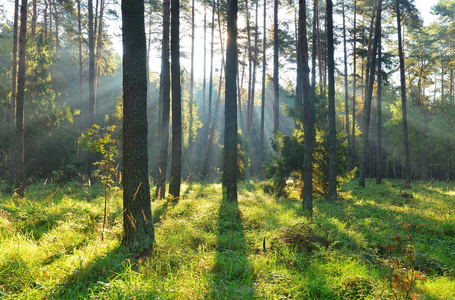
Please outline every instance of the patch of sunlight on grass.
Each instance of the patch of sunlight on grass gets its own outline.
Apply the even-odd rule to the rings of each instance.
[[[424,284],[423,290],[432,297],[435,297],[432,299],[451,300],[455,299],[455,281],[447,277],[438,277],[434,278],[427,278],[427,280]]]

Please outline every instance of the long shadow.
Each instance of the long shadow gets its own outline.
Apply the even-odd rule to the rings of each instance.
[[[50,299],[71,299],[88,298],[99,290],[113,278],[119,274],[125,272],[125,267],[122,263],[125,259],[127,255],[125,249],[120,246],[114,249],[106,255],[102,257],[98,257],[94,260],[86,265],[82,266],[82,261],[80,267],[74,269],[74,271],[70,274],[59,284],[46,295]]]
[[[247,254],[247,250],[241,216],[240,210],[237,202],[228,202],[224,196],[219,208],[218,230],[218,234],[216,254],[216,261],[213,270],[212,290],[209,298],[214,299],[254,299],[253,281],[251,276]]]

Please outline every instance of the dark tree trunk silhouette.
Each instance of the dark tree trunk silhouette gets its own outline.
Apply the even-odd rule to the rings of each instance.
[[[262,81],[261,104],[261,112],[260,139],[260,154],[261,162],[264,162],[264,140],[265,106],[265,96],[266,62],[266,38],[267,34],[266,25],[266,16],[267,0],[264,0],[263,15],[263,47],[262,52],[263,52],[262,75]]]
[[[332,0],[327,0],[326,5],[327,29],[328,69],[328,112],[329,130],[328,134],[329,148],[329,155],[328,194],[328,199],[336,200],[337,196],[337,153],[336,126],[335,103],[335,73],[334,52],[333,29],[333,7]]]
[[[357,25],[356,19],[357,13],[357,2],[358,1],[354,0],[354,10],[353,33],[353,84],[352,107],[352,132],[351,136],[352,140],[351,145],[351,160],[348,162],[350,166],[349,169],[352,170],[356,164],[356,137],[355,133],[356,129],[356,85],[357,81],[356,62],[357,62],[356,55]]]
[[[122,0],[123,60],[123,155],[123,235],[122,244],[126,246],[132,254],[141,256],[151,254],[155,240],[150,201],[150,190],[148,178],[147,125],[147,95],[146,62],[146,44],[144,22],[144,0]]]
[[[225,129],[224,152],[224,168],[222,181],[223,185],[223,189],[226,193],[226,199],[233,202],[237,201],[237,179],[238,175],[237,164],[237,109],[236,80],[238,55],[237,52],[237,15],[238,7],[237,0],[227,0],[227,30],[226,65],[225,75],[226,79],[225,96]]]
[[[407,117],[406,96],[405,68],[404,59],[404,54],[402,42],[401,23],[401,16],[399,0],[396,0],[396,12],[397,22],[398,40],[398,44],[400,67],[401,96],[402,110],[402,120],[403,134],[404,154],[404,158],[405,162],[404,167],[404,172],[406,184],[406,188],[411,188],[410,169],[409,144],[408,139]]]
[[[273,45],[274,53],[274,64],[273,73],[274,89],[274,93],[273,126],[274,130],[279,130],[279,88],[280,90],[279,83],[279,58],[278,54],[279,52],[279,44],[278,21],[278,12],[279,0],[274,0],[274,42],[274,47]]]
[[[368,75],[368,84],[364,106],[363,136],[362,143],[361,163],[360,167],[359,182],[359,186],[365,187],[365,182],[367,166],[368,145],[370,136],[370,126],[371,106],[375,72],[376,58],[378,40],[380,32],[381,22],[382,0],[378,0],[377,6],[376,22],[373,41],[372,44],[370,63]]]
[[[89,88],[88,86],[89,94],[88,121],[87,127],[91,127],[95,123],[96,107],[95,82],[95,48],[94,25],[93,4],[93,0],[88,0],[88,31],[89,41],[88,45],[89,47],[89,82],[88,80]],[[91,151],[89,154],[88,167],[88,171],[87,173],[90,179],[92,175],[92,164],[94,160],[94,156]]]
[[[19,57],[18,82],[17,83],[16,112],[16,124],[15,128],[16,156],[15,163],[16,161],[15,185],[16,191],[20,198],[24,196],[25,183],[24,164],[25,157],[24,144],[24,135],[25,127],[24,129],[25,115],[24,109],[25,103],[25,92],[26,70],[26,53],[27,31],[27,0],[22,0],[21,3],[20,13],[21,17],[20,24],[20,34]]]
[[[181,97],[180,74],[180,45],[179,41],[180,37],[180,28],[179,12],[180,8],[179,4],[179,0],[171,0],[171,59],[172,109],[172,151],[171,174],[169,193],[173,198],[174,201],[178,201],[180,197],[181,169],[182,151],[182,135],[181,112]]]
[[[304,146],[303,183],[302,197],[303,207],[303,212],[307,217],[311,218],[313,213],[313,200],[312,196],[313,188],[312,180],[313,176],[312,164],[313,166],[314,130],[313,101],[312,89],[310,85],[310,73],[308,62],[308,50],[306,26],[306,0],[299,0],[298,42],[298,64],[300,65],[299,69],[302,73],[301,78],[298,83],[301,85],[302,95],[303,115],[304,137],[305,135]]]
[[[162,48],[161,65],[160,88],[160,92],[161,116],[160,115],[161,126],[159,135],[160,145],[159,163],[158,172],[159,172],[156,191],[156,195],[158,199],[164,199],[166,191],[166,181],[167,175],[168,155],[169,133],[170,98],[170,71],[169,50],[170,4],[170,0],[163,0],[163,33]]]
[[[378,71],[377,78],[377,98],[376,121],[376,146],[377,172],[376,183],[381,185],[383,173],[383,165],[382,142],[382,102],[382,55],[381,32],[381,27],[378,38],[378,66],[377,73]]]
[[[191,15],[191,59],[190,82],[190,90],[189,113],[189,144],[188,148],[190,149],[192,148],[193,138],[193,133],[192,129],[193,125],[193,113],[194,91],[194,52],[195,30],[195,2],[196,1],[192,0]]]
[[[8,193],[12,192],[15,176],[15,163],[16,143],[15,139],[16,135],[16,99],[17,77],[17,66],[18,26],[18,22],[19,0],[15,0],[14,10],[13,33],[13,41],[12,64],[12,75],[11,98],[11,104],[10,111],[11,117],[10,142],[8,167],[9,175],[8,173],[7,191]]]
[[[348,70],[347,51],[346,32],[345,0],[343,0],[342,6],[343,28],[343,41],[344,63],[344,86],[345,108],[345,130],[347,141],[347,155],[346,153],[347,161],[351,159],[350,151],[351,151],[350,125],[349,110],[349,101],[348,78]],[[350,163],[347,163],[346,166],[347,171],[351,170],[350,169]]]

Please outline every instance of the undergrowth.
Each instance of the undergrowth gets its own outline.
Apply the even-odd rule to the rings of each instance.
[[[264,193],[257,182],[240,183],[238,204],[223,202],[220,184],[193,183],[182,186],[183,198],[174,206],[162,201],[151,202],[157,243],[153,256],[140,260],[132,259],[120,244],[122,234],[121,205],[121,191],[115,191],[110,207],[104,241],[100,237],[103,221],[103,188],[74,182],[64,187],[49,183],[29,187],[23,199],[1,195],[0,218],[0,298],[7,299],[325,299],[455,299],[455,190],[439,182],[416,182],[411,190],[405,190],[402,181],[389,180],[380,186],[368,181],[366,190],[359,188],[356,181],[345,183],[339,192],[340,198],[336,203],[316,198],[314,220],[308,221],[302,217],[302,205],[298,198],[278,198]],[[412,288],[405,280],[412,280]],[[406,228],[414,230],[408,234]]]

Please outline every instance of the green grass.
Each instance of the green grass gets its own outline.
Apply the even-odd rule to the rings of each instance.
[[[380,263],[386,257],[376,245],[392,244],[395,235],[406,235],[400,222],[422,224],[421,231],[415,238],[415,268],[427,277],[425,282],[418,282],[414,296],[418,299],[455,299],[455,188],[440,182],[415,182],[411,190],[405,191],[402,181],[390,180],[380,186],[368,181],[366,189],[360,189],[355,181],[342,185],[337,203],[321,199],[315,199],[314,222],[309,223],[302,216],[301,202],[297,199],[276,198],[263,192],[259,184],[248,182],[240,183],[238,204],[228,203],[222,200],[221,185],[193,183],[182,187],[183,198],[176,206],[167,206],[165,201],[152,202],[157,243],[152,257],[140,260],[132,259],[120,244],[122,234],[121,205],[121,190],[115,190],[109,205],[109,228],[102,243],[100,231],[102,226],[103,206],[102,187],[72,183],[63,187],[48,183],[28,187],[25,199],[1,195],[0,210],[0,299],[255,299],[394,299]],[[321,242],[314,244],[309,243],[309,236]],[[404,192],[414,197],[403,197]]]

